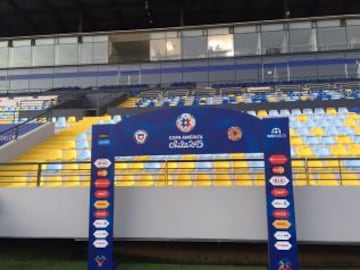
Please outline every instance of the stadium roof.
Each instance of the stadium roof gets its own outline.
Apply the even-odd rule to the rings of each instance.
[[[360,1],[356,0],[204,0],[200,1],[186,0],[0,0],[0,37],[39,35],[61,33],[105,31],[170,27],[220,23],[252,21],[288,18],[295,18],[360,13]]]

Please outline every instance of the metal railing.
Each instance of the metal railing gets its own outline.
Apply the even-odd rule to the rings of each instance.
[[[207,160],[137,160],[115,161],[114,185],[124,187],[143,186],[263,186],[265,182],[263,159],[211,159]],[[86,186],[90,186],[91,164],[86,162],[41,162],[5,163],[0,164],[0,187],[49,187]],[[309,159],[292,159],[293,182],[295,186],[351,186],[360,185],[360,158],[330,158],[318,159],[313,158]]]

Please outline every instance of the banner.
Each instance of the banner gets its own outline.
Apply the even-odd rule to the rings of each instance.
[[[113,270],[113,212],[114,190],[114,161],[112,149],[112,145],[111,126],[93,126],[92,155],[91,179],[90,196],[89,226],[88,249],[88,270]]]
[[[269,270],[298,270],[297,247],[294,202],[291,164],[290,150],[288,118],[275,118],[273,119],[264,119],[264,150],[266,189],[267,215],[268,237],[268,254]]]

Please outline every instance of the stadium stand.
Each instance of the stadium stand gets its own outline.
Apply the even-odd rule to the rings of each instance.
[[[293,160],[294,185],[360,185],[359,177],[360,173],[360,136],[358,108],[334,107],[321,108],[253,110],[246,112],[259,118],[270,117],[290,117],[291,148]],[[24,153],[11,163],[1,167],[1,186],[85,186],[89,185],[91,145],[91,125],[96,124],[113,124],[122,120],[120,115],[96,117],[85,117],[79,120],[74,116],[51,118],[55,125],[56,134],[47,140]],[[264,185],[263,164],[262,155],[224,154],[218,155],[158,156],[126,157],[117,161],[116,165],[117,173],[115,178],[117,186],[239,186]],[[138,97],[131,97],[120,105],[127,107],[153,107],[215,105],[239,104],[243,102],[254,103],[301,100],[358,99],[359,88],[345,89],[292,91],[280,90],[270,93],[251,92],[256,88],[245,89],[223,88],[190,89],[171,89],[166,92],[166,97],[162,96],[163,90],[149,90],[140,93]],[[35,106],[31,104],[31,109],[42,109],[56,96],[49,96],[45,103],[43,99]],[[28,101],[33,104],[34,98],[26,98],[19,101],[20,105]],[[29,107],[19,106],[12,108],[19,111]],[[8,113],[4,110],[0,115]],[[8,176],[14,172],[13,178]],[[16,176],[16,171],[22,176]],[[23,165],[24,162],[32,164]]]

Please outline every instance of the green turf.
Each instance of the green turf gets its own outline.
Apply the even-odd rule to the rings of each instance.
[[[0,264],[0,269],[3,270],[69,270],[86,270],[86,263],[81,261],[62,262],[40,261],[20,261],[6,262],[2,261]],[[220,266],[198,265],[187,265],[165,264],[158,264],[136,263],[125,263],[120,265],[119,265],[117,269],[122,270],[184,270],[182,269],[189,270],[265,270],[265,267],[256,267],[234,266]]]

